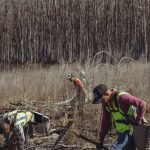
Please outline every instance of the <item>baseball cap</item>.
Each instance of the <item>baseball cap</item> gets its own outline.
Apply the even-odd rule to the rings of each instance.
[[[94,104],[98,104],[101,103],[101,100],[103,96],[107,91],[108,90],[107,86],[103,84],[100,84],[96,86],[93,90],[93,92],[94,98],[92,103]]]

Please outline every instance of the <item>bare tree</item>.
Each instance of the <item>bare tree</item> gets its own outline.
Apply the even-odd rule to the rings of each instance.
[[[87,61],[91,62],[95,54],[100,51],[105,51],[110,53],[118,59],[121,57],[126,56],[136,59],[143,57],[148,61],[150,57],[149,47],[150,39],[149,18],[150,20],[150,0],[73,0],[21,0],[4,0],[1,4],[0,15],[0,61],[7,63],[19,63],[23,64],[27,62],[36,63],[40,62],[47,63],[61,63],[67,61],[71,63],[75,61],[83,62]],[[104,54],[102,61],[108,61]]]

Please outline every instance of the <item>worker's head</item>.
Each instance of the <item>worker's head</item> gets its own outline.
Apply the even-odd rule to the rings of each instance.
[[[13,116],[8,116],[10,117],[4,117],[3,122],[3,128],[5,132],[6,133],[10,133],[10,132],[12,128],[13,122],[13,118],[14,120]]]
[[[67,80],[71,81],[72,83],[75,79],[75,77],[72,73],[68,73],[70,74],[67,74]]]
[[[10,133],[11,129],[11,125],[6,123],[3,123],[3,128],[5,133]]]
[[[98,104],[102,102],[103,103],[107,103],[109,100],[111,96],[111,91],[109,90],[108,89],[106,85],[102,84],[98,85],[93,89],[94,100],[93,98],[93,104]]]

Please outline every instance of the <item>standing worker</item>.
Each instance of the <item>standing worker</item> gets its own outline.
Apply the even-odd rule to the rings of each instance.
[[[76,75],[74,75],[70,73],[70,74],[67,75],[67,79],[71,82],[73,82],[74,86],[73,92],[73,96],[71,102],[73,106],[70,107],[78,107],[79,111],[79,115],[81,115],[82,117],[83,113],[83,109],[86,98],[87,93],[85,88],[84,87],[84,86],[81,80],[76,77],[74,76]]]
[[[67,76],[67,80],[68,80],[72,83],[73,83],[74,88],[73,89],[73,96],[69,101],[71,107],[70,108],[67,113],[67,120],[73,120],[73,126],[75,126],[77,128],[82,128],[84,126],[85,129],[84,122],[84,107],[86,95],[86,91],[83,84],[81,80],[76,77],[72,74],[70,72]],[[73,144],[77,142],[77,140],[74,134],[72,133],[71,132],[68,136],[67,140],[65,140],[69,142],[69,144]]]
[[[111,129],[112,121],[113,119],[114,126],[117,132],[118,137],[116,141],[116,142],[111,145],[110,150],[135,150],[135,145],[133,137],[133,131],[132,124],[141,124],[143,121],[144,114],[146,109],[146,102],[136,97],[131,95],[128,93],[115,90],[116,89],[109,90],[106,85],[102,84],[100,84],[93,89],[93,93],[94,97],[93,104],[103,103],[102,104],[102,110],[103,110],[100,134],[100,144],[96,145],[97,149],[101,149],[103,145],[104,139],[110,129]]]
[[[68,80],[72,83],[73,83],[74,88],[73,89],[71,93],[71,97],[72,95],[71,99],[67,100],[57,103],[59,107],[57,108],[61,108],[64,109],[65,113],[67,111],[68,116],[67,118],[73,119],[73,118],[75,115],[77,111],[78,110],[82,117],[83,112],[83,108],[84,104],[86,101],[86,91],[81,80],[74,76],[74,75],[70,73],[68,74],[67,75],[67,80]]]

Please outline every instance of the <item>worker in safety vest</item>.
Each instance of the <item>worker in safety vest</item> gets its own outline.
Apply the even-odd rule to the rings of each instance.
[[[133,136],[132,134],[133,132],[132,124],[141,124],[143,121],[144,114],[146,109],[146,102],[136,97],[131,95],[128,93],[115,90],[116,89],[109,90],[106,85],[102,84],[100,84],[93,89],[93,96],[94,94],[93,104],[103,103],[102,104],[102,114],[100,135],[100,144],[97,144],[97,149],[101,149],[103,145],[104,139],[108,132],[111,128],[112,122],[114,123],[114,126],[117,132],[118,137],[116,141],[111,145],[110,150],[135,150],[135,146]]]
[[[3,148],[5,149],[12,150],[16,149],[21,150],[25,149],[24,148],[25,140],[26,142],[27,131],[29,127],[31,122],[34,122],[34,116],[32,112],[20,110],[16,110],[5,114],[2,119],[1,124],[1,125],[3,128],[4,140],[4,144]]]

